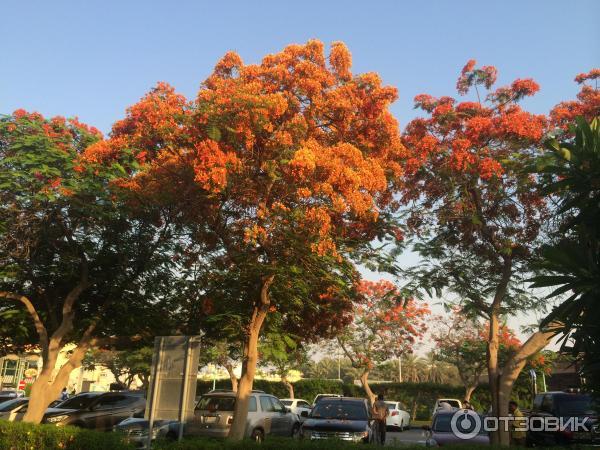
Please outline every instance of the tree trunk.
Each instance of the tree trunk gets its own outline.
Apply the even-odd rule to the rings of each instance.
[[[71,372],[79,367],[88,348],[88,345],[81,345],[75,348],[67,361],[58,371],[58,372],[52,380],[52,375],[60,349],[58,345],[54,346],[47,352],[48,358],[44,363],[43,369],[38,377],[31,386],[30,398],[27,411],[23,418],[23,422],[40,423],[45,411],[51,402],[58,399],[63,388],[67,385]]]
[[[469,386],[465,386],[465,393],[464,400],[471,402],[470,401],[471,397],[473,393],[477,386],[475,385],[471,385]]]
[[[411,420],[415,421],[416,419],[418,403],[420,396],[421,391],[417,391],[417,393],[413,401],[413,403],[411,411]]]
[[[232,389],[233,392],[237,392],[238,388],[238,379],[236,376],[232,365],[228,363],[224,365],[227,371],[231,381]]]
[[[286,376],[282,376],[281,379],[281,380],[284,385],[288,390],[288,398],[293,399],[294,399],[294,389],[292,383],[290,382],[289,381]]]
[[[499,381],[498,395],[500,416],[508,416],[508,402],[510,401],[514,384],[519,375],[526,364],[529,357],[542,350],[549,342],[552,337],[555,333],[552,328],[555,325],[551,324],[548,330],[538,331],[529,337],[527,341],[510,357],[503,368]],[[500,445],[510,445],[510,434],[502,429],[498,435]]]
[[[261,290],[259,302],[254,308],[243,345],[242,366],[241,376],[239,380],[234,412],[233,422],[230,429],[228,439],[235,441],[241,441],[245,436],[249,399],[252,390],[255,373],[258,360],[258,342],[263,323],[267,315],[270,304],[269,293],[269,289],[274,279],[274,274],[264,280]]]
[[[137,375],[140,379],[142,383],[142,387],[141,385],[142,390],[148,391],[149,385],[149,374],[145,374],[141,373]]]
[[[369,369],[365,369],[361,375],[360,378],[361,383],[369,400],[371,406],[374,404],[376,397],[375,395],[370,388],[369,384],[368,383],[368,376],[370,371]]]

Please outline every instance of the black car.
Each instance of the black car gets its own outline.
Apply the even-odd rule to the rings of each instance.
[[[357,398],[341,397],[339,398],[324,398],[319,401],[310,413],[303,412],[302,416],[306,418],[300,431],[300,438],[313,440],[324,439],[335,439],[356,442],[364,442],[368,443],[373,441],[373,435],[372,428],[373,422],[367,400]]]
[[[144,410],[147,402],[143,396],[132,392],[89,392],[74,396],[60,403],[53,408],[48,408],[43,417],[42,422],[59,426],[68,425],[100,430],[110,430],[118,423]]]
[[[530,429],[527,433],[526,439],[529,446],[545,446],[558,445],[562,446],[574,444],[600,444],[600,429],[598,429],[598,410],[596,405],[591,395],[561,392],[547,392],[536,395],[530,415]],[[569,421],[585,425],[585,430],[582,426],[578,429],[569,426],[562,430],[544,430],[540,425],[549,418],[555,422],[566,424]]]
[[[24,393],[23,391],[13,390],[2,390],[4,391],[0,391],[0,402],[4,402],[12,399],[24,397]]]

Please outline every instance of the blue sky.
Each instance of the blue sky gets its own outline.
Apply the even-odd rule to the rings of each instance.
[[[544,113],[561,100],[573,98],[579,89],[572,80],[576,74],[600,66],[600,28],[596,25],[600,12],[600,1],[531,0],[486,2],[478,1],[295,1],[132,1],[27,1],[0,2],[0,113],[9,113],[18,108],[38,111],[45,115],[74,116],[107,132],[114,121],[121,118],[126,107],[136,101],[158,81],[167,81],[188,97],[194,97],[200,84],[210,73],[217,60],[228,50],[236,50],[246,62],[259,62],[263,55],[278,51],[286,45],[317,38],[327,43],[338,40],[345,41],[353,54],[354,72],[377,71],[387,84],[399,88],[400,98],[392,108],[403,127],[414,115],[412,100],[416,94],[455,95],[455,84],[459,71],[468,59],[475,58],[479,63],[498,67],[500,85],[517,78],[532,77],[541,84],[541,93],[525,102],[525,107],[534,112]],[[526,324],[531,318],[521,318],[514,325]],[[409,254],[403,260],[414,262]]]
[[[600,8],[599,1],[412,1],[241,1],[237,2],[165,1],[3,1],[0,6],[0,38],[3,46],[0,61],[0,112],[9,113],[20,107],[50,115],[76,116],[104,131],[133,103],[158,81],[167,81],[187,96],[193,96],[220,56],[230,49],[238,51],[246,62],[258,62],[264,54],[278,51],[287,44],[317,38],[327,43],[337,40],[345,40],[353,54],[355,72],[378,71],[386,83],[399,87],[400,99],[392,108],[403,126],[413,117],[412,100],[416,94],[453,95],[458,72],[470,57],[499,68],[501,84],[518,77],[533,77],[542,85],[542,91],[525,105],[534,112],[544,112],[560,100],[573,97],[578,92],[572,78],[578,73],[600,65],[600,32],[597,24]]]

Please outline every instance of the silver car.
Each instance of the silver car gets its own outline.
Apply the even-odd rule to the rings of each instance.
[[[245,436],[257,441],[262,441],[268,434],[292,437],[297,436],[300,429],[300,419],[297,415],[287,410],[280,400],[273,396],[260,391],[252,391],[250,397]],[[193,419],[186,424],[185,435],[219,437],[227,437],[232,423],[236,398],[236,394],[232,391],[213,391],[201,397],[196,407]]]

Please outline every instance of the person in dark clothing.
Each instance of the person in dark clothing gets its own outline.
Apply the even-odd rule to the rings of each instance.
[[[389,409],[387,405],[384,401],[384,397],[383,394],[379,394],[377,398],[372,407],[372,415],[377,425],[378,438],[378,442],[381,446],[385,444],[386,434],[386,420],[389,415]]]

